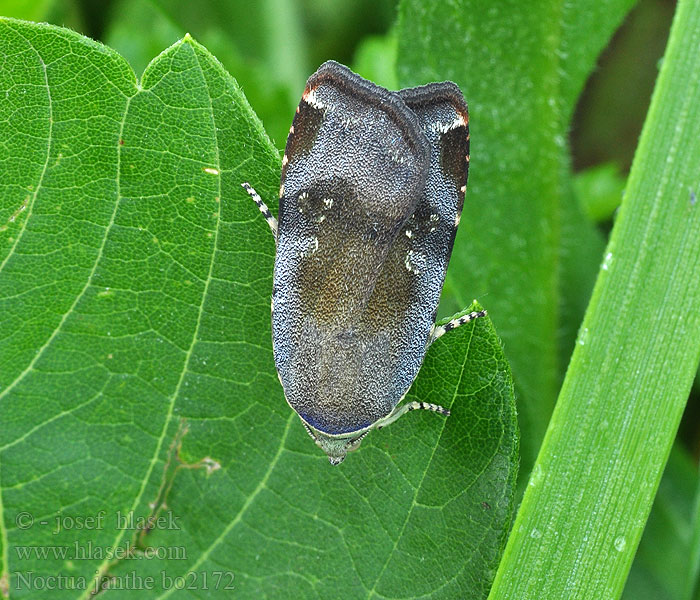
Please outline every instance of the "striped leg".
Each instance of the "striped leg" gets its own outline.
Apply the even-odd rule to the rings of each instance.
[[[278,223],[276,218],[271,213],[268,208],[259,195],[248,182],[241,183],[241,185],[252,198],[265,218],[275,238],[275,242],[277,239]]]
[[[430,344],[437,339],[446,333],[477,318],[483,317],[487,315],[487,311],[483,310],[484,311],[473,312],[454,319],[443,325],[438,326],[434,325],[430,336],[429,343]]]
[[[413,410],[427,410],[439,413],[449,417],[450,411],[438,405],[430,403],[413,401],[399,405],[386,417],[384,419],[377,422],[376,428],[380,429],[392,423],[405,414]]]

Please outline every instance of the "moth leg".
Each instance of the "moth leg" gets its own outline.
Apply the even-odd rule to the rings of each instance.
[[[377,423],[376,428],[380,429],[392,423],[409,411],[421,409],[440,413],[446,416],[450,416],[450,411],[438,405],[430,403],[413,401],[401,405],[397,405],[389,415]]]
[[[359,447],[362,440],[368,435],[369,431],[364,431],[360,436],[349,441],[347,447],[348,452],[357,450]]]
[[[252,198],[265,218],[269,226],[276,241],[277,239],[278,224],[277,219],[273,216],[260,196],[248,182],[241,183],[241,185]]]
[[[454,319],[443,325],[437,326],[438,325],[433,325],[428,345],[432,344],[437,339],[446,333],[477,318],[486,316],[488,311],[482,310],[484,311],[473,312]]]

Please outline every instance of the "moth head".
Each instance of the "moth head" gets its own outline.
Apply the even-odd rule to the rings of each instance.
[[[309,425],[302,421],[307,431],[318,447],[322,449],[328,457],[329,461],[332,465],[337,465],[343,462],[348,452],[356,450],[360,445],[363,438],[367,435],[368,430],[353,437],[333,437],[312,428]]]

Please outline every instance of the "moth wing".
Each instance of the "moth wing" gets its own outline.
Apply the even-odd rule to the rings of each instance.
[[[416,114],[409,110],[399,96],[357,76],[344,66],[328,61],[309,79],[290,131],[283,161],[279,216],[278,241],[273,287],[273,340],[276,365],[289,403],[309,425],[331,434],[349,433],[371,424],[391,403],[382,389],[371,388],[372,373],[391,367],[387,341],[364,329],[366,309],[397,234],[418,206],[428,171],[429,149]]]
[[[426,351],[463,206],[468,176],[469,149],[468,109],[460,89],[452,81],[400,90],[400,97],[417,116],[430,147],[429,171],[423,193],[413,214],[405,223],[390,250],[365,314],[365,330],[389,333],[393,369],[382,376],[396,404],[407,391],[418,373]]]

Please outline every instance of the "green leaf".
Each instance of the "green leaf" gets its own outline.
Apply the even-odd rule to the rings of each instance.
[[[589,301],[601,259],[604,254],[605,240],[594,224],[584,215],[573,188],[569,185],[567,194],[563,195],[561,203],[561,237],[559,251],[560,264],[559,277],[559,353],[560,365],[565,368],[569,361],[573,351],[578,330],[587,305]],[[562,368],[560,375],[562,381],[565,373]]]
[[[7,98],[0,106],[0,320],[0,526],[1,562],[0,590],[13,596],[88,598],[96,581],[123,597],[136,593],[164,597],[183,585],[213,596],[301,598],[402,596],[439,598],[485,597],[509,528],[517,463],[517,434],[510,372],[491,322],[485,317],[447,334],[433,344],[409,397],[450,407],[450,418],[418,410],[368,438],[340,467],[331,467],[284,400],[272,360],[269,307],[274,243],[264,220],[239,184],[249,180],[266,199],[277,198],[280,158],[235,82],[205,49],[188,36],[155,58],[138,82],[125,60],[109,49],[64,29],[0,18],[0,88]],[[37,588],[39,580],[60,575],[67,578],[57,589]]]
[[[504,341],[520,400],[519,418],[523,436],[523,469],[527,474],[535,458],[553,407],[560,379],[558,366],[560,309],[560,261],[569,260],[574,264],[561,267],[567,273],[575,272],[590,255],[576,244],[561,250],[562,203],[568,200],[569,178],[565,154],[568,123],[576,97],[601,50],[633,2],[629,0],[565,3],[559,0],[531,3],[510,1],[492,3],[487,7],[474,0],[451,2],[429,2],[425,0],[402,0],[399,11],[398,75],[400,84],[406,87],[449,78],[459,84],[469,104],[471,140],[470,178],[465,208],[445,286],[445,309],[454,311],[476,296],[487,306]],[[567,312],[567,331],[578,326],[580,312]],[[594,237],[590,245],[601,247]],[[586,299],[587,289],[579,294]]]
[[[700,158],[700,60],[700,4],[682,0],[678,5],[666,53],[624,197],[553,417],[513,528],[490,598],[619,598],[660,479],[700,358],[700,214],[694,191],[698,181]]]

